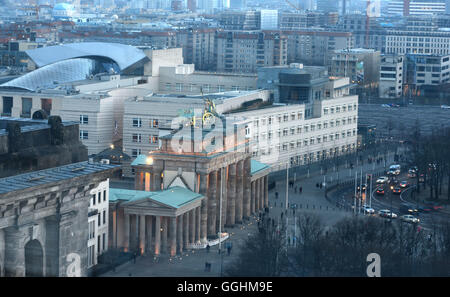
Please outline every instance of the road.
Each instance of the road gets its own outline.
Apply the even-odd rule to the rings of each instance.
[[[450,109],[443,109],[439,106],[420,106],[412,105],[405,107],[392,108],[382,107],[381,104],[359,104],[358,115],[359,123],[364,124],[372,124],[377,126],[377,133],[383,133],[387,131],[386,127],[389,120],[393,120],[393,130],[390,135],[397,135],[400,137],[408,132],[404,131],[411,131],[411,129],[415,124],[417,118],[420,123],[421,132],[426,134],[431,133],[432,129],[450,126]]]
[[[417,208],[417,206],[423,206],[422,204],[415,201],[411,201],[410,194],[411,190],[415,188],[415,178],[408,178],[406,174],[404,173],[397,177],[397,181],[408,181],[410,185],[399,194],[394,194],[390,188],[390,184],[379,185],[373,184],[371,204],[369,203],[370,199],[367,199],[367,204],[373,208],[376,214],[382,209],[388,209],[399,216],[405,214],[406,214],[399,209],[403,205],[407,205],[410,207]],[[450,219],[450,215],[448,213],[440,211],[432,211],[430,212],[419,212],[418,216],[420,220],[419,225],[425,229],[431,229],[434,225],[440,221]],[[341,189],[335,193],[336,199],[346,207],[352,207],[354,203],[354,187],[352,186]],[[386,191],[384,195],[377,194],[376,191],[377,187],[382,187]],[[368,192],[368,197],[370,197]]]

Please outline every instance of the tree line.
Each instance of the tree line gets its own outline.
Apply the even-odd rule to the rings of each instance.
[[[366,277],[367,266],[371,263],[366,261],[367,255],[371,253],[376,253],[380,255],[381,263],[381,276],[399,277],[404,276],[450,276],[450,225],[449,221],[436,224],[431,232],[420,230],[414,225],[406,223],[397,224],[383,219],[372,217],[358,217],[346,218],[331,227],[325,226],[317,215],[311,214],[299,214],[297,218],[297,231],[298,237],[295,247],[286,242],[285,226],[280,227],[269,224],[263,224],[258,233],[249,238],[237,260],[229,265],[226,270],[226,276],[262,277],[266,276],[337,277],[345,276],[352,277]]]

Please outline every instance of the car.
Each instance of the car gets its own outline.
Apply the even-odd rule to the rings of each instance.
[[[411,178],[417,177],[416,176],[416,172],[409,170],[408,173],[408,177]]]
[[[399,209],[400,212],[406,214],[417,214],[419,213],[419,209],[410,206],[405,204],[402,204]]]
[[[362,186],[362,191],[365,191],[367,187],[367,185],[365,184],[360,185]],[[357,188],[358,192],[360,190],[360,186],[358,186]]]
[[[397,186],[393,188],[392,192],[395,194],[401,194],[401,188]]]
[[[389,178],[385,176],[380,176],[382,177],[379,177],[376,181],[377,184],[381,184],[386,183],[389,179]]]
[[[409,182],[407,181],[401,181],[399,184],[399,185],[401,188],[405,188],[409,186]]]
[[[441,105],[441,108],[444,109],[450,109],[450,106],[446,105]]]
[[[384,195],[385,192],[383,188],[379,187],[381,188],[377,188],[376,190],[376,194],[380,195]]]
[[[420,219],[408,214],[409,215],[404,215],[400,217],[401,220],[405,222],[412,223],[416,224],[420,222]]]
[[[381,106],[383,107],[390,108],[391,106],[387,104],[382,104]]]
[[[296,203],[291,203],[290,206],[291,209],[297,209],[298,207]]]
[[[389,210],[385,209],[384,210],[380,210],[378,213],[380,217],[388,218],[392,218],[393,219],[397,218],[397,214],[394,213]]]
[[[376,211],[372,208],[366,205],[364,205],[363,208],[363,212],[366,214],[374,214],[375,212]]]
[[[398,104],[393,103],[389,104],[390,107],[394,107],[397,108],[401,106]]]
[[[425,177],[424,174],[420,174],[419,177],[419,182],[423,182],[422,183],[425,181]]]

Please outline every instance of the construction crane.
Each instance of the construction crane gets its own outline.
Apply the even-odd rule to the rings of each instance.
[[[369,46],[369,38],[370,24],[371,6],[371,0],[366,0],[366,16],[365,33],[365,48],[368,48]]]
[[[290,5],[290,6],[299,11],[301,10],[300,7],[298,7],[288,0],[286,0],[284,1]]]

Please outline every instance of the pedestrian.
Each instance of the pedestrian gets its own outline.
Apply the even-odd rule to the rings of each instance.
[[[210,247],[209,242],[206,247],[207,251],[208,254],[210,250]]]
[[[227,246],[227,252],[229,256],[231,253],[231,247],[229,246]]]
[[[136,251],[133,255],[134,263],[136,263],[136,255],[137,257]]]
[[[284,213],[282,211],[281,215],[281,219],[283,219],[283,215]]]
[[[320,189],[322,189],[323,183],[320,183]]]
[[[275,192],[275,196],[277,200],[278,198],[278,192]]]
[[[302,193],[302,187],[300,185],[299,192]]]

